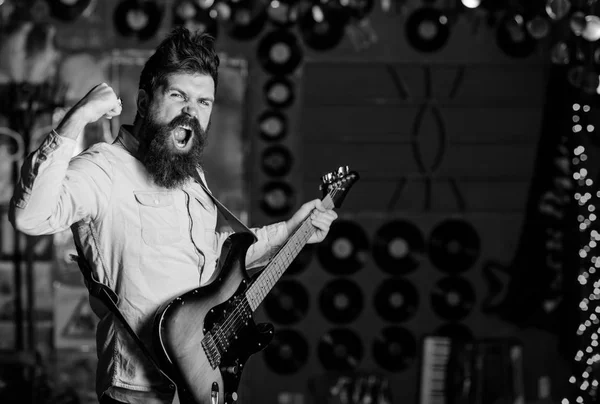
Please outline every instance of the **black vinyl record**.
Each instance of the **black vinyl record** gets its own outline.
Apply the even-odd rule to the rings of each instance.
[[[447,219],[435,226],[431,233],[428,248],[430,259],[435,267],[444,272],[451,274],[457,274],[472,268],[479,257],[481,245],[480,239],[474,227],[469,223],[464,220],[458,219]]]
[[[364,267],[367,257],[367,253],[369,246],[369,242],[366,234],[362,228],[357,224],[351,221],[338,219],[334,221],[326,238],[317,246],[317,255],[320,262],[324,269],[334,274],[342,275],[354,273]]]
[[[225,23],[225,29],[228,35],[233,38],[241,41],[253,39],[259,35],[265,26],[268,19],[267,16],[266,7],[260,2],[253,2],[245,0],[246,1],[239,1],[231,10],[231,19]],[[255,5],[260,5],[260,9],[256,9]]]
[[[304,318],[309,308],[309,296],[307,290],[300,282],[293,280],[282,280],[274,286],[265,299],[265,310],[268,316],[274,321],[281,324],[288,325],[295,323]]]
[[[335,47],[341,42],[345,35],[345,29],[348,18],[347,14],[342,7],[327,5],[316,0],[310,7],[305,7],[303,12],[301,12],[298,21],[298,25],[303,42],[309,47],[319,51],[331,49]]]
[[[473,308],[475,303],[475,293],[473,288],[469,282],[463,278],[455,276],[450,276],[437,281],[431,293],[431,302],[434,313],[447,320],[459,320],[467,316]]]
[[[297,331],[290,329],[284,329],[276,332],[272,341],[264,351],[264,359],[266,364],[273,372],[283,374],[291,374],[296,372],[302,368],[307,362],[309,354],[309,345],[305,338]]]
[[[416,269],[420,264],[425,251],[425,240],[423,235],[417,226],[410,222],[405,220],[395,220],[385,224],[376,231],[373,243],[373,256],[375,261],[379,267],[388,273],[395,275],[408,273]]]
[[[344,328],[337,328],[331,330],[322,336],[318,344],[318,356],[321,363],[325,369],[335,371],[350,371],[358,368],[364,354],[364,348],[360,338],[354,331]]]
[[[496,42],[498,47],[508,56],[516,58],[524,58],[529,56],[535,52],[537,46],[537,42],[530,34],[520,16],[507,16],[501,20],[496,31]]]
[[[303,58],[303,52],[297,38],[292,32],[282,29],[278,29],[267,34],[260,40],[257,51],[260,64],[267,72],[276,75],[286,75],[292,73],[300,64]]]
[[[306,269],[310,264],[312,260],[315,253],[316,248],[315,244],[306,244],[301,250],[296,257],[290,264],[287,269],[284,273],[284,276],[290,276],[296,275],[300,273]]]
[[[376,363],[385,370],[393,372],[399,372],[405,370],[412,364],[416,357],[417,351],[417,342],[414,336],[409,331],[404,328],[396,326],[390,326],[382,329],[381,333],[374,341],[372,345],[372,354]]]
[[[384,280],[375,291],[374,296],[374,306],[377,312],[384,320],[392,322],[400,322],[405,321],[414,316],[418,308],[419,302],[419,296],[417,290],[410,281],[403,279],[394,278]]]
[[[296,23],[298,19],[299,2],[296,0],[278,0],[276,1],[270,1],[267,10],[267,15],[270,22],[279,27],[290,27]]]
[[[295,203],[295,194],[292,188],[288,183],[277,181],[273,181],[264,185],[262,189],[260,206],[264,212],[271,216],[275,216],[286,215],[290,213]]]
[[[261,169],[268,175],[274,177],[280,177],[288,174],[292,168],[293,158],[291,153],[288,148],[282,145],[273,145],[266,148],[261,155]]]
[[[270,78],[265,84],[263,88],[263,92],[265,96],[267,104],[276,108],[284,108],[288,107],[293,103],[295,98],[294,87],[291,81],[285,77],[278,76]]]
[[[180,25],[185,27],[192,32],[197,31],[208,33],[214,38],[218,38],[218,21],[210,15],[210,10],[201,8],[194,0],[179,0],[174,3],[172,12],[173,18],[173,25]]]
[[[259,116],[258,120],[260,136],[263,140],[271,142],[274,141],[278,141],[284,138],[287,133],[287,119],[285,115],[278,111],[273,110],[269,110],[264,112]]]
[[[134,36],[141,40],[148,40],[157,33],[162,19],[162,10],[154,0],[145,0],[141,1],[133,0],[122,0],[115,9],[113,15],[113,20],[117,31],[123,36]]]
[[[363,294],[359,286],[353,281],[346,279],[337,279],[329,281],[321,291],[319,297],[319,306],[325,318],[334,323],[339,324],[344,324],[354,321],[362,311],[364,304]]]
[[[415,11],[409,16],[405,25],[407,39],[410,45],[416,49],[423,52],[432,52],[437,51],[443,47],[448,41],[450,34],[449,21],[445,14],[438,10],[430,7],[423,7]]]
[[[73,21],[80,17],[91,4],[93,0],[73,0],[69,1],[65,0],[46,0],[47,3],[50,9],[52,16],[60,20],[67,21]]]
[[[442,325],[435,330],[435,335],[438,335],[450,338],[452,340],[460,343],[464,343],[473,341],[474,339],[473,333],[471,331],[466,325],[462,323],[451,322]]]

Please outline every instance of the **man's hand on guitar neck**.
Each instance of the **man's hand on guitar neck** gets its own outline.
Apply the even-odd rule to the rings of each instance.
[[[321,242],[325,238],[329,231],[331,224],[338,216],[334,210],[325,208],[320,199],[314,199],[314,200],[304,203],[288,221],[286,221],[288,232],[290,234],[310,215],[311,222],[316,229],[308,241],[309,244]]]

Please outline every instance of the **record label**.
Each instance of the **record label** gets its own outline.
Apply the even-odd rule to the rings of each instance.
[[[284,329],[276,332],[272,341],[263,352],[265,362],[270,369],[275,373],[288,374],[294,373],[301,369],[307,362],[309,353],[309,346],[305,338],[297,331],[290,329]]]
[[[272,181],[263,186],[262,193],[261,207],[264,212],[271,216],[287,215],[291,210],[294,204],[294,191],[288,183]]]
[[[364,349],[362,342],[356,333],[350,329],[342,328],[336,328],[323,335],[320,340],[318,346],[318,356],[321,363],[326,370],[347,371],[357,369],[363,357]]]
[[[418,308],[419,299],[417,290],[409,280],[393,278],[384,280],[376,290],[374,296],[374,306],[377,312],[384,320],[392,322],[400,322],[405,321],[414,316]]]
[[[422,261],[425,249],[425,241],[422,233],[418,227],[409,221],[403,220],[394,220],[383,225],[375,233],[373,245],[373,257],[378,266],[386,272],[392,274],[406,274],[418,268]]]
[[[303,51],[295,35],[290,31],[279,29],[266,34],[260,41],[257,50],[259,62],[266,71],[274,75],[286,75],[292,73],[300,64],[303,58]]]
[[[363,308],[363,295],[359,286],[353,281],[346,279],[337,279],[327,283],[320,293],[319,300],[320,308],[325,318],[332,322],[337,324],[348,323],[355,320],[361,312]]]
[[[465,220],[457,219],[448,219],[439,223],[431,232],[428,249],[431,261],[436,268],[444,272],[451,274],[461,273],[473,267],[479,257],[480,253],[481,244],[479,236],[473,226]]]
[[[470,313],[474,306],[475,300],[475,295],[474,290],[470,283],[465,279],[460,277],[453,276],[440,279],[435,285],[431,293],[431,302],[434,312],[441,317],[448,320],[458,320],[464,318]]]
[[[276,322],[287,325],[295,323],[299,321],[306,316],[309,308],[309,296],[307,290],[300,282],[293,280],[282,280],[275,285],[265,299],[265,310],[268,316]]]
[[[417,350],[417,343],[415,337],[407,329],[396,326],[384,327],[380,334],[373,343],[372,348],[372,353],[375,360],[378,365],[387,371],[398,372],[405,370],[412,364],[415,359]]]
[[[324,269],[335,274],[351,274],[363,268],[367,259],[367,253],[369,246],[367,235],[359,225],[351,221],[338,219],[334,221],[326,238],[317,246],[317,256]]]

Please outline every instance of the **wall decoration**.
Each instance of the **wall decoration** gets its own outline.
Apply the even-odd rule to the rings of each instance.
[[[335,324],[346,324],[355,320],[362,312],[364,305],[364,298],[363,293],[359,286],[353,281],[348,279],[339,278],[330,281],[324,285],[319,294],[318,303],[319,301],[319,308],[326,319]]]
[[[280,329],[275,335],[272,341],[263,352],[263,357],[268,367],[273,371],[279,374],[294,374],[306,364],[309,356],[309,346],[306,340],[301,334],[294,330],[290,329]]]
[[[407,274],[417,269],[424,258],[425,252],[425,239],[420,229],[413,223],[407,220],[395,220],[387,223],[380,227],[374,236],[372,251],[374,259],[378,266],[386,272],[394,275]]]
[[[365,353],[365,348],[362,341],[355,331],[351,329],[342,327],[343,328],[335,328],[331,329],[322,336],[318,344],[317,351],[319,360],[324,369],[328,370],[343,371],[352,371],[358,369]]]
[[[294,280],[289,279],[282,280],[275,285],[269,294],[265,299],[264,303],[266,312],[271,319],[280,324],[287,325],[294,324],[304,318],[309,308],[309,296],[305,287],[300,283]]]
[[[363,268],[367,260],[367,252],[370,245],[369,239],[361,226],[352,221],[337,219],[331,226],[327,237],[317,247],[317,256],[324,269],[334,274],[343,275],[353,274]]]

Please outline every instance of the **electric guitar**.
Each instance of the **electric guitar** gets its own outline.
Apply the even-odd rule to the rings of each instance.
[[[238,397],[237,390],[242,372],[249,357],[268,346],[275,331],[271,324],[254,322],[253,313],[307,242],[316,229],[307,217],[259,274],[251,279],[246,272],[245,259],[247,250],[254,241],[253,235],[248,233],[235,233],[229,236],[222,247],[218,267],[206,285],[189,291],[166,303],[157,312],[153,328],[155,352],[162,369],[176,383],[178,400],[183,404],[231,404],[236,402]],[[350,188],[359,178],[357,172],[350,172],[346,166],[322,177],[323,204],[328,209],[340,206]]]

